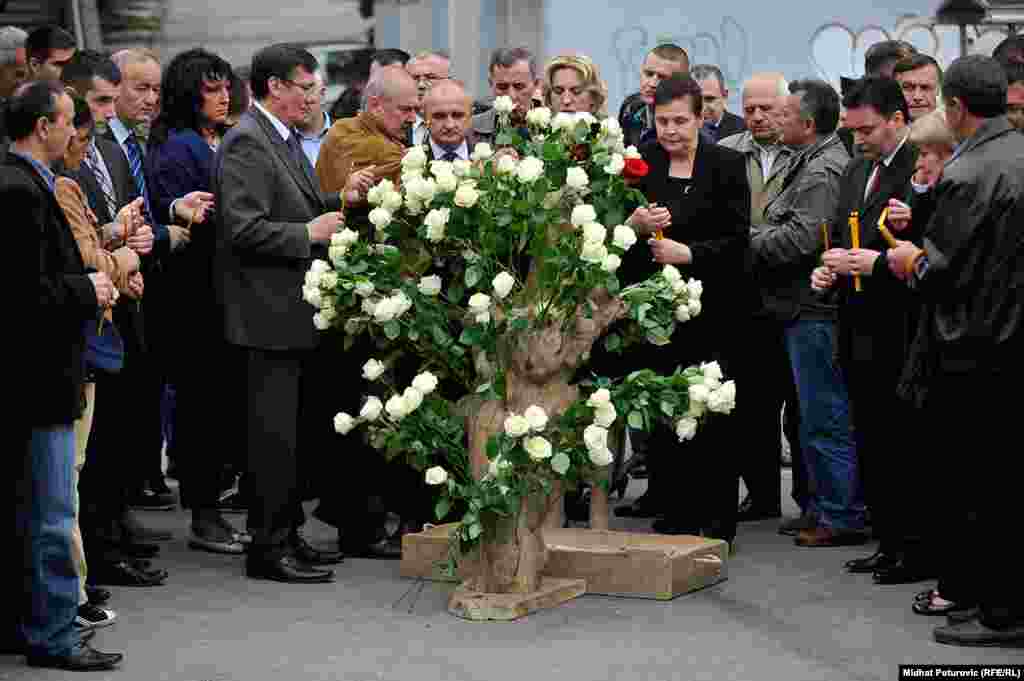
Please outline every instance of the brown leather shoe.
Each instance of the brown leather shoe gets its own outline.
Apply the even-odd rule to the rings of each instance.
[[[800,531],[795,538],[795,545],[806,547],[832,547],[861,545],[867,541],[867,535],[861,532],[849,531],[837,531],[827,527],[818,527]]]

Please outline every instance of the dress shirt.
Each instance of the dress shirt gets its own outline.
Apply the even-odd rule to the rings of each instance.
[[[324,111],[323,116],[323,125],[321,129],[312,135],[308,135],[296,127],[296,131],[300,139],[302,150],[315,169],[323,139],[330,130],[331,122],[328,114]]]
[[[131,158],[127,145],[127,140],[135,134],[133,130],[129,129],[120,119],[115,117],[108,121],[108,125],[113,134],[116,141],[125,154],[125,158]],[[176,215],[175,212],[175,205],[180,198],[171,202],[169,209],[168,224],[174,224]],[[136,140],[141,151],[145,156],[145,146],[136,135]],[[157,227],[154,225],[152,230],[157,231]],[[157,219],[156,215],[153,219]]]
[[[424,119],[417,115],[416,119],[413,125],[412,132],[412,145],[417,146],[423,144],[426,134],[429,131]]]
[[[894,158],[902,148],[909,137],[908,132],[901,140],[894,150],[887,156],[879,162],[875,162],[873,171],[869,177],[865,189],[864,199],[865,199],[871,194],[874,187],[876,176],[880,171],[882,166],[889,167]]]
[[[449,151],[453,151],[460,160],[469,160],[469,152],[468,145],[465,138],[459,146],[453,149],[448,149],[436,143],[433,139],[429,139],[429,143],[433,153],[433,159],[442,160]]]
[[[283,141],[287,142],[289,140],[291,133],[291,129],[286,125],[277,117],[266,109],[257,101],[253,105],[269,119],[275,129],[280,135]]]
[[[56,177],[53,171],[35,158],[12,147],[10,153],[18,156],[29,162],[42,178],[45,181],[52,194],[55,190]]]
[[[758,142],[751,136],[751,143],[758,152],[760,165],[761,165],[763,179],[767,180],[770,176],[773,166],[779,155],[780,151],[780,145],[763,145]]]

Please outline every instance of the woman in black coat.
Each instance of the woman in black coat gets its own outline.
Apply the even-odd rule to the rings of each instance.
[[[676,267],[685,279],[694,278],[703,282],[702,310],[697,317],[678,325],[670,344],[660,347],[632,347],[622,359],[614,362],[616,375],[647,367],[666,374],[677,368],[717,360],[728,376],[738,343],[739,322],[748,316],[756,300],[748,265],[750,217],[750,194],[743,155],[700,139],[702,100],[700,87],[690,76],[676,76],[659,84],[654,101],[657,138],[640,149],[650,170],[639,186],[651,204],[636,209],[628,221],[642,239],[624,256],[618,276],[623,287],[644,280],[669,263]],[[727,440],[729,416],[708,419],[696,438],[683,446],[668,426],[657,427],[648,444],[650,479],[648,494],[632,506],[617,510],[619,515],[665,515],[654,524],[657,532],[680,534],[706,534],[732,541],[735,534],[738,479],[732,449]]]

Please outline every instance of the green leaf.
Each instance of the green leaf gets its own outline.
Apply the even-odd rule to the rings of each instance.
[[[560,475],[565,475],[571,464],[570,460],[566,453],[561,451],[554,455],[551,461],[551,466],[554,471]]]
[[[466,269],[465,276],[465,282],[467,287],[470,288],[475,287],[482,277],[482,272],[480,268],[474,265]]]
[[[674,405],[668,402],[669,401],[662,400],[660,404],[661,411],[668,417],[673,417],[674,415],[675,409]]]
[[[401,334],[401,328],[399,324],[396,320],[392,320],[384,324],[383,329],[385,334],[389,340],[396,340]]]
[[[407,332],[407,336],[409,340],[414,342],[418,340],[419,336],[419,332],[417,329],[410,327]]]
[[[622,351],[622,338],[617,334],[611,334],[605,338],[605,346],[608,351],[612,353],[616,353]]]
[[[492,436],[488,441],[486,451],[489,460],[492,461],[496,459],[498,455],[500,445],[497,436]]]
[[[451,303],[455,304],[459,304],[464,296],[465,292],[464,286],[459,282],[454,282],[448,287],[447,296]]]
[[[488,391],[492,388],[491,383],[488,382],[483,384],[476,389],[476,393],[483,393]]]
[[[468,531],[469,538],[473,540],[477,539],[482,533],[482,527],[480,523],[476,522],[469,526]]]
[[[451,507],[451,501],[449,497],[445,496],[439,499],[435,507],[435,516],[437,520],[443,520],[447,515]]]
[[[642,412],[638,411],[632,411],[628,416],[628,425],[632,428],[639,430],[644,429],[644,417]]]

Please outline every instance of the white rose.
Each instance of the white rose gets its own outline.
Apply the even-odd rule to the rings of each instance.
[[[677,321],[681,323],[685,323],[689,321],[691,317],[688,306],[683,303],[676,308],[675,313],[675,317]]]
[[[500,456],[489,462],[489,475],[492,477],[498,477],[502,471],[510,467],[512,465]]]
[[[630,227],[626,225],[617,225],[613,231],[613,245],[627,252],[636,242],[637,238],[635,231]]]
[[[588,241],[584,243],[580,256],[583,261],[595,264],[601,264],[608,255],[607,249],[603,243]]]
[[[589,179],[584,169],[578,166],[574,166],[569,168],[567,172],[566,185],[575,190],[579,190],[585,188],[589,183]]]
[[[701,384],[689,386],[688,392],[690,405],[688,415],[692,417],[697,418],[704,414],[710,394],[709,388]]]
[[[509,437],[518,438],[526,434],[530,431],[530,424],[524,416],[514,413],[510,413],[506,418],[504,422],[504,431]]]
[[[374,225],[377,230],[384,230],[392,221],[392,214],[388,211],[379,207],[370,211],[368,218],[370,222]]]
[[[492,148],[489,144],[481,142],[475,145],[471,158],[472,161],[484,161],[489,159],[495,154]]]
[[[706,379],[710,379],[719,382],[724,378],[724,374],[718,362],[716,361],[705,363],[701,363],[700,368],[701,372]]]
[[[587,405],[593,408],[599,408],[604,405],[611,403],[611,398],[610,391],[604,387],[596,391],[588,398]]]
[[[304,282],[304,286],[319,288],[320,282],[324,272],[312,269],[306,271]]]
[[[604,171],[610,175],[620,175],[623,171],[625,167],[625,159],[621,154],[615,153],[612,156],[608,164],[604,166]]]
[[[305,301],[316,308],[320,308],[322,303],[322,295],[319,287],[303,286],[303,297]]]
[[[623,132],[620,124],[614,117],[607,117],[601,121],[601,128],[603,133],[610,138],[619,138],[623,136]]]
[[[576,228],[580,228],[587,223],[597,222],[597,217],[596,212],[592,205],[587,204],[583,204],[575,207],[572,211],[570,221]]]
[[[735,408],[736,392],[735,382],[731,380],[721,385],[721,387],[711,392],[708,399],[707,404],[708,409],[713,412],[725,414],[729,413]]]
[[[551,458],[553,452],[551,443],[547,439],[537,436],[533,436],[525,439],[523,447],[533,461],[542,461]]]
[[[591,462],[596,466],[602,467],[610,465],[614,459],[613,454],[609,448],[605,447],[604,449],[600,450],[597,449],[589,450],[589,457]]]
[[[487,311],[491,304],[491,297],[482,293],[475,293],[470,298],[468,302],[469,308],[476,313]]]
[[[534,126],[542,128],[546,128],[550,126],[552,119],[552,113],[550,109],[546,107],[537,107],[529,111],[526,116],[528,125]]]
[[[700,299],[703,292],[703,285],[701,281],[691,278],[687,283],[690,297],[696,299]]]
[[[662,273],[663,277],[671,284],[677,281],[681,280],[681,274],[675,266],[669,264],[664,266]]]
[[[702,309],[702,305],[699,299],[692,299],[687,302],[689,312],[691,317],[695,317],[699,315]]]
[[[406,388],[402,395],[402,398],[405,403],[408,414],[413,412],[420,407],[424,398],[424,393],[412,386]]]
[[[474,317],[475,322],[479,324],[486,324],[490,322],[491,318],[489,311],[483,311],[475,314]]]
[[[503,299],[507,297],[515,285],[515,278],[507,272],[503,271],[494,277],[492,284],[495,296],[499,299]]]
[[[381,203],[383,195],[386,190],[381,183],[379,183],[369,189],[366,196],[367,203],[373,206],[377,206]]]
[[[337,273],[333,271],[322,274],[320,282],[320,286],[329,290],[333,290],[338,284],[339,278]]]
[[[370,381],[374,381],[381,377],[386,371],[386,365],[378,360],[374,359],[369,359],[363,366],[363,377]]]
[[[629,159],[638,159],[642,158],[642,156],[635,145],[631,145],[626,147],[623,153],[624,158]]]
[[[427,164],[427,156],[424,149],[421,145],[417,145],[410,148],[403,157],[401,163],[403,171],[415,171],[422,170]]]
[[[609,428],[615,421],[617,417],[617,412],[613,404],[609,402],[598,407],[595,412],[594,423],[602,427]]]
[[[532,156],[528,156],[519,163],[516,170],[517,178],[522,184],[532,184],[544,174],[544,163],[539,159]]]
[[[345,412],[339,412],[334,418],[334,427],[337,433],[344,435],[348,434],[357,424],[354,418]]]
[[[436,178],[442,175],[450,174],[454,174],[452,162],[441,160],[433,160],[429,165],[431,174]]]
[[[583,225],[583,234],[585,242],[602,243],[605,241],[607,235],[607,231],[605,227],[599,223],[595,222],[591,222]]]
[[[396,302],[393,298],[389,297],[379,301],[374,308],[373,316],[375,321],[379,324],[384,324],[394,319],[397,315],[397,306]]]
[[[325,316],[322,311],[313,315],[313,324],[316,329],[320,331],[326,330],[330,327],[330,323],[326,316]]]
[[[526,409],[524,416],[529,424],[530,428],[535,432],[539,432],[545,429],[548,422],[548,417],[545,411],[541,406],[533,405]]]
[[[426,205],[430,203],[435,198],[438,188],[436,181],[432,178],[422,178],[419,182],[414,183],[415,189],[415,195],[417,199]]]
[[[367,315],[371,317],[373,316],[378,300],[373,299],[369,298],[364,298],[362,305],[362,312]]]
[[[608,430],[602,426],[591,424],[584,429],[584,443],[588,450],[592,455],[595,451],[600,452],[608,449],[607,441],[608,437]]]
[[[385,410],[390,418],[395,421],[400,421],[410,412],[404,399],[401,395],[395,394],[386,402]]]
[[[380,399],[375,396],[369,396],[361,409],[359,416],[361,419],[372,422],[377,420],[382,412],[383,408],[383,404]]]
[[[335,245],[331,245],[328,250],[328,256],[331,262],[337,267],[341,267],[344,262],[348,249],[346,246]]]
[[[574,116],[574,121],[577,126],[581,122],[589,126],[597,123],[597,119],[589,112],[576,112]]]
[[[441,278],[437,275],[423,276],[418,285],[418,290],[423,294],[427,296],[436,296],[440,293],[442,286]]]
[[[412,386],[422,393],[424,395],[428,395],[434,392],[438,385],[438,380],[435,375],[428,371],[429,372],[423,372],[417,375],[412,382]]]
[[[399,292],[390,298],[395,309],[395,317],[398,318],[404,315],[412,306],[412,300],[403,292]]]
[[[400,209],[402,207],[404,200],[402,194],[396,190],[391,190],[383,195],[381,207],[393,213]]]
[[[331,270],[330,264],[325,261],[321,259],[316,259],[311,263],[310,270],[316,272],[320,274],[327,272]]]
[[[454,200],[455,205],[464,208],[472,208],[478,201],[480,195],[474,185],[466,183],[459,185],[455,193]]]
[[[698,423],[695,418],[687,417],[683,417],[676,423],[676,434],[680,442],[688,441],[694,438],[697,430]]]
[[[680,280],[672,283],[672,287],[673,293],[677,296],[681,296],[685,294],[688,298],[689,292],[687,284],[685,281]]]
[[[444,468],[436,466],[428,469],[425,473],[425,480],[426,484],[434,486],[444,484],[448,479],[448,475]]]
[[[472,164],[470,160],[458,159],[452,162],[452,173],[458,178],[464,178],[470,175],[472,170]]]
[[[518,162],[511,156],[506,154],[501,156],[497,163],[496,171],[498,174],[505,175],[511,174],[515,172],[518,166]]]
[[[427,240],[437,243],[445,238],[446,226],[450,217],[450,208],[432,209],[423,220],[427,228],[426,235]]]
[[[365,298],[371,295],[375,292],[375,287],[373,283],[369,281],[364,280],[358,282],[355,286],[355,291],[358,296]]]
[[[451,172],[436,176],[438,190],[442,192],[455,192],[458,186],[458,178]]]
[[[499,114],[510,114],[515,108],[515,102],[510,96],[499,96],[495,98],[493,106],[495,111]]]
[[[542,207],[546,210],[550,210],[556,207],[562,199],[563,195],[563,189],[547,193],[542,203]]]
[[[566,112],[556,114],[550,123],[553,130],[560,131],[570,131],[574,129],[575,125],[575,119],[573,115]]]
[[[358,241],[358,233],[348,228],[345,228],[339,232],[332,234],[330,244],[332,246],[348,248],[353,244]]]

